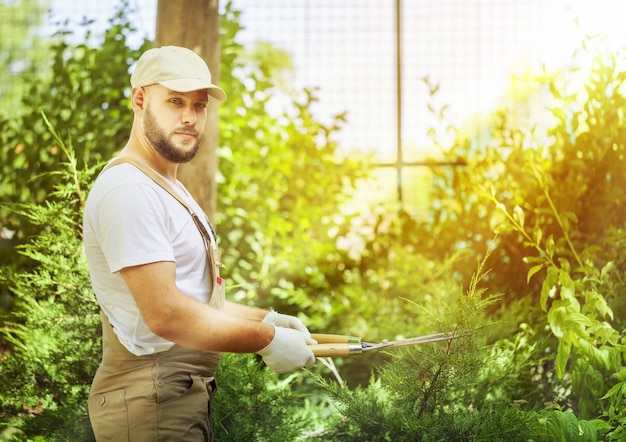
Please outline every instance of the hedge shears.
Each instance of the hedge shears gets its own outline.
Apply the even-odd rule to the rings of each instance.
[[[334,334],[312,334],[312,336],[319,344],[308,345],[316,357],[346,357],[360,354],[364,352],[381,350],[381,349],[443,341],[448,341],[459,338],[469,336],[471,333],[461,334],[445,332],[392,341],[384,340],[379,343],[375,343],[363,342],[360,337]]]

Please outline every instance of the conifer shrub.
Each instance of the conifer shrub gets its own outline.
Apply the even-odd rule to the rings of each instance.
[[[299,394],[294,394],[291,389],[299,375],[279,376],[264,366],[260,359],[254,355],[244,354],[224,354],[217,376],[218,388],[213,406],[213,427],[215,439],[219,441],[295,441],[312,426],[311,417],[304,412],[306,398]]]
[[[485,295],[485,290],[477,287],[484,260],[465,293],[461,293],[455,303],[447,304],[443,315],[422,306],[416,306],[422,317],[443,330],[450,330],[465,337],[445,342],[388,350],[388,360],[382,364],[367,386],[351,388],[341,383],[321,379],[321,384],[329,391],[343,417],[334,429],[329,428],[325,436],[330,440],[353,441],[449,441],[464,440],[487,441],[550,441],[559,440],[596,441],[598,434],[598,426],[587,420],[578,419],[575,413],[544,409],[527,409],[523,397],[513,401],[509,395],[484,394],[500,387],[490,379],[495,375],[516,394],[522,393],[521,382],[507,373],[517,356],[515,352],[494,352],[493,346],[480,345],[482,332],[488,324],[483,312],[497,299],[499,295]],[[524,372],[528,363],[514,369]],[[533,351],[527,349],[525,356],[533,355]]]
[[[56,133],[52,131],[66,157],[63,167],[57,172],[59,183],[43,204],[18,204],[5,206],[13,215],[32,225],[39,232],[17,250],[32,263],[32,269],[17,271],[3,266],[0,276],[0,285],[10,288],[16,303],[9,314],[4,317],[0,335],[2,353],[0,360],[0,413],[0,437],[8,439],[24,440],[37,435],[45,435],[46,440],[88,440],[92,437],[87,415],[87,398],[91,380],[99,363],[101,352],[99,308],[92,290],[82,244],[82,206],[86,192],[85,184],[92,177],[93,169],[77,170],[74,152],[63,144]]]

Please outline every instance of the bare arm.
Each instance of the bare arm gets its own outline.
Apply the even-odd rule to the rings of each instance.
[[[247,353],[254,353],[266,347],[274,337],[274,327],[260,322],[267,312],[263,310],[239,305],[228,301],[222,311],[184,295],[177,287],[175,281],[175,262],[157,262],[122,269],[121,274],[131,291],[142,315],[149,327],[156,335],[186,347],[207,351],[217,351]]]
[[[237,317],[254,321],[261,322],[269,312],[265,310],[259,308],[247,306],[235,303],[230,301],[226,301],[224,307],[223,311],[229,314],[229,315]]]

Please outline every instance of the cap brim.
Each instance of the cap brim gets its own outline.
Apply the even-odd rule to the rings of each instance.
[[[194,79],[177,79],[175,80],[168,80],[159,82],[160,85],[176,92],[188,92],[205,89],[210,96],[221,102],[226,100],[227,97],[225,92],[219,87],[211,83],[207,83],[206,81]]]

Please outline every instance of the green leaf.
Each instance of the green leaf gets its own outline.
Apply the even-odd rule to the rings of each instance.
[[[543,234],[542,230],[540,226],[535,226],[535,228],[533,230],[533,238],[535,242],[537,245],[541,244],[541,242]]]
[[[547,302],[552,293],[558,279],[558,270],[554,267],[548,267],[546,277],[543,282],[542,285],[540,300],[540,305],[541,309],[545,312],[547,311]]]
[[[555,301],[552,307],[548,313],[547,319],[550,326],[552,332],[556,337],[560,339],[564,338],[566,332],[568,328],[567,325],[567,310],[566,306],[564,306],[562,301]]]
[[[596,291],[586,293],[585,309],[590,311],[588,313],[593,313],[597,312],[602,318],[607,316],[612,320],[614,319],[613,312],[608,304],[606,299],[603,295]]]
[[[543,268],[543,264],[533,266],[528,272],[527,277],[527,283],[529,283],[532,276],[536,274],[538,272]]]
[[[513,210],[513,219],[517,221],[519,225],[519,227],[523,228],[524,227],[525,219],[525,214],[521,207],[518,205],[516,205]]]
[[[578,347],[581,353],[589,359],[589,363],[594,365],[597,367],[603,367],[608,370],[610,366],[609,357],[609,350],[606,348],[598,348],[586,339],[578,339]]]
[[[538,263],[544,263],[545,261],[545,259],[541,257],[535,256],[527,256],[522,258],[523,262],[527,264]]]
[[[563,429],[559,418],[556,413],[560,412],[554,411],[548,414],[545,423],[545,431],[544,440],[555,442],[566,442],[564,435]]]
[[[614,397],[619,398],[617,399],[622,399],[626,397],[626,382],[620,382],[609,389],[609,391],[600,399],[610,399]]]
[[[579,424],[578,420],[575,415],[571,412],[560,412],[556,412],[562,427],[564,435],[566,441],[573,441],[578,440],[579,436]]]
[[[560,291],[562,300],[563,298],[568,300],[575,299],[575,285],[569,273],[560,269],[559,274],[559,281],[561,285],[561,289]]]
[[[585,315],[571,310],[573,309],[568,309],[568,314],[567,312],[568,318],[570,323],[577,324],[585,328],[593,325],[593,321]],[[580,305],[576,301],[576,304],[570,304],[576,306]],[[585,332],[586,336],[588,334]]]
[[[612,345],[617,345],[620,337],[620,333],[612,327],[610,323],[604,322],[594,324],[590,329],[589,332],[595,337],[599,339],[602,344],[610,343]]]
[[[600,419],[594,419],[590,421],[583,421],[592,425],[597,434],[598,430],[603,432],[609,430],[613,428],[609,423],[604,420]]]
[[[554,255],[555,251],[555,244],[554,239],[552,235],[550,235],[546,241],[545,248],[546,253],[549,258],[552,259]]]
[[[603,280],[607,279],[609,274],[616,270],[615,263],[612,261],[610,261],[602,267],[601,272],[601,279]]]
[[[570,340],[560,339],[557,351],[556,364],[556,369],[557,375],[559,379],[563,379],[566,371],[566,367],[568,362],[571,351],[571,344]]]

